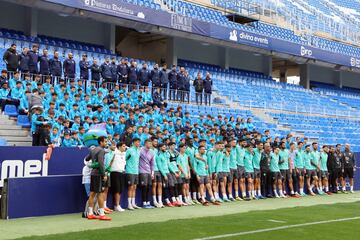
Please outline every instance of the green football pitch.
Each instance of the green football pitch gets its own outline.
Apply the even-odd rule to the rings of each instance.
[[[358,239],[360,235],[360,192],[353,194],[340,194],[329,196],[306,197],[299,199],[273,199],[245,202],[236,202],[209,207],[199,206],[145,210],[128,211],[121,213],[111,213],[113,221],[109,222],[91,221],[81,218],[79,214],[73,214],[45,217],[0,221],[0,239],[12,239],[24,237],[23,239],[104,239],[108,240],[117,239],[199,239],[203,240],[212,239],[337,239]]]

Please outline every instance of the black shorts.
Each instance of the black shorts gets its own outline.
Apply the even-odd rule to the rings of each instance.
[[[329,174],[328,171],[320,171],[321,178],[324,178],[328,179],[329,178]]]
[[[198,178],[199,184],[208,184],[209,183],[209,179],[208,176],[199,176],[199,180]]]
[[[346,177],[350,178],[353,178],[354,176],[354,169],[352,168],[344,168],[344,171],[342,175],[343,178],[348,178]]]
[[[230,174],[228,179],[230,180],[227,180],[231,182],[235,179],[238,179],[239,177],[238,169],[230,169]]]
[[[297,177],[303,177],[305,175],[304,168],[297,168],[297,169],[296,173]]]
[[[282,177],[281,172],[271,172],[271,177],[273,181],[277,181],[281,179],[282,179]]]
[[[261,173],[259,169],[255,169],[254,167],[254,178],[259,179],[261,178]]]
[[[238,173],[239,179],[244,179],[245,177],[245,167],[243,166],[238,166]]]
[[[139,182],[141,186],[147,186],[151,185],[151,180],[152,182],[151,175],[152,174],[146,173],[140,173],[139,176]]]
[[[226,178],[231,174],[228,172],[219,172],[218,176],[219,182],[224,182],[225,178]]]
[[[163,180],[163,178],[160,172],[158,171],[154,171],[154,180],[153,181],[157,183],[161,183]]]
[[[254,179],[254,172],[247,172],[246,171],[245,176],[248,180],[249,178]]]
[[[139,179],[137,174],[126,174],[126,180],[128,185],[137,185],[139,183]]]
[[[105,182],[103,180],[103,176],[95,176],[91,175],[90,182],[90,192],[99,193],[103,192],[104,190]]]
[[[190,182],[190,179],[188,179],[184,177],[182,177],[182,183],[187,184],[191,183]]]
[[[163,184],[168,187],[174,187],[177,182],[176,179],[175,175],[171,173],[168,173],[167,175],[167,179],[166,181],[164,177],[163,180]]]
[[[342,177],[342,172],[341,168],[336,168],[334,169],[332,170],[334,171],[331,171],[332,178],[336,179]]]
[[[292,176],[290,175],[290,171],[287,169],[280,169],[281,174],[283,179],[290,180]]]
[[[306,177],[315,177],[316,176],[317,178],[318,174],[317,176],[317,171],[315,170],[307,170],[306,173]]]
[[[111,186],[111,190],[113,194],[116,193],[122,193],[125,187],[125,173],[115,172],[111,172],[110,177]]]

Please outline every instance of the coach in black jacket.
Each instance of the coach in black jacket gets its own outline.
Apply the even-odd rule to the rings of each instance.
[[[19,62],[19,57],[16,51],[16,44],[12,44],[10,48],[6,50],[6,51],[3,56],[3,59],[6,64],[7,70],[10,71],[17,71],[18,66]]]

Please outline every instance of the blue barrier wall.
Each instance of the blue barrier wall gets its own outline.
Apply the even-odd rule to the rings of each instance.
[[[0,147],[1,179],[10,177],[8,180],[8,218],[14,218],[51,215],[82,212],[87,199],[83,185],[81,173],[83,166],[83,160],[88,152],[88,149],[70,148],[58,148],[54,150],[50,161],[43,160],[43,156],[45,152],[46,148],[40,147]],[[355,174],[355,189],[360,191],[360,172],[358,168]],[[127,208],[127,192],[126,188],[122,194],[121,207]],[[138,188],[136,203],[141,205],[141,195]],[[360,166],[360,153],[356,153],[357,166]],[[112,207],[112,197],[109,193],[108,200],[108,206]],[[30,204],[24,204],[24,199]]]

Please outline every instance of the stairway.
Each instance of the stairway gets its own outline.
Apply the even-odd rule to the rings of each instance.
[[[16,125],[16,120],[15,122],[12,118],[11,120],[7,115],[4,115],[0,114],[0,138],[2,138],[6,139],[8,147],[9,146],[31,146],[32,144],[32,139],[30,135],[29,129],[23,128],[20,126]]]

